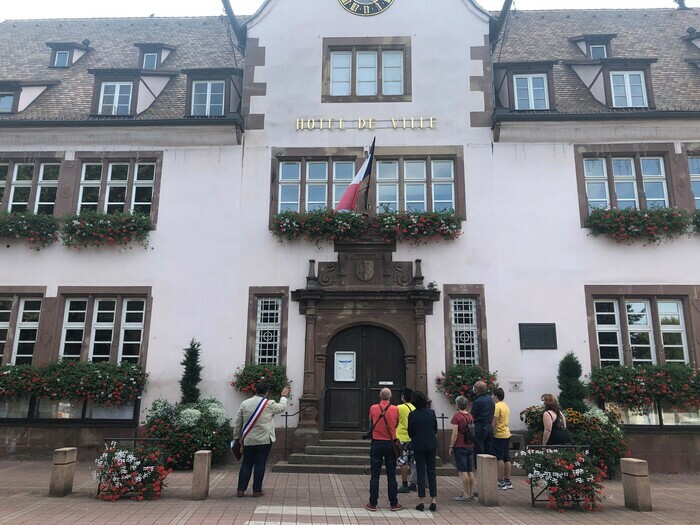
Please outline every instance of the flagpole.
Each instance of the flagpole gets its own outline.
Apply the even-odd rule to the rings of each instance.
[[[365,197],[365,211],[369,211],[368,200],[370,191],[372,167],[372,163],[374,159],[374,150],[375,146],[376,136],[375,136],[371,145],[369,155],[370,160],[370,164],[368,167],[369,172],[369,176],[367,177],[367,181]]]

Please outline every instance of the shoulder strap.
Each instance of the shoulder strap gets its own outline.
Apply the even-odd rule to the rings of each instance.
[[[242,442],[250,432],[264,410],[268,403],[268,399],[263,398],[259,403],[244,426],[242,430],[240,439]]]
[[[385,416],[386,412],[391,405],[389,404],[385,410],[382,413],[380,417],[381,418],[383,418],[386,426],[389,437],[391,440],[391,433],[390,428],[387,421]]]
[[[390,404],[388,407],[387,405],[387,409],[383,410],[380,415],[376,422],[375,421],[371,421],[371,423],[369,431],[373,431],[372,430],[376,424],[384,415]],[[379,404],[376,404],[376,406],[379,406],[381,411],[381,408]]]

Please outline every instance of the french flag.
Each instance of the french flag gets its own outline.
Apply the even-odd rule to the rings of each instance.
[[[356,206],[359,190],[362,182],[370,176],[372,168],[372,163],[374,158],[375,138],[372,142],[368,156],[357,173],[348,187],[343,194],[336,208],[336,211],[348,211],[353,212]]]

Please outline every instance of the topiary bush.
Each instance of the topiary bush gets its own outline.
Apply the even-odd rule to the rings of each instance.
[[[230,421],[222,404],[216,398],[207,398],[193,404],[172,404],[162,399],[154,400],[144,423],[144,438],[160,438],[168,440],[161,448],[173,469],[184,470],[193,468],[194,453],[199,450],[212,450],[212,465],[221,464],[225,459],[231,435]]]
[[[568,352],[562,359],[559,364],[558,373],[558,385],[560,392],[558,401],[561,410],[571,408],[579,412],[585,412],[587,408],[584,400],[587,395],[587,391],[586,387],[580,378],[582,374],[582,367],[580,362],[573,352]]]

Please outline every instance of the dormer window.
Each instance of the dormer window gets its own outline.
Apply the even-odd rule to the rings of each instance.
[[[547,83],[547,76],[544,74],[534,74],[530,75],[513,75],[515,97],[515,110],[545,110],[549,109],[549,101]]]
[[[15,110],[15,106],[16,94],[12,92],[0,92],[0,113],[13,113]]]
[[[56,51],[55,54],[53,66],[56,67],[68,67],[70,63],[70,51]]]
[[[589,57],[592,59],[596,59],[607,58],[607,46],[603,44],[597,44],[593,45],[590,45],[588,49],[589,49]]]
[[[231,100],[239,90],[231,90],[234,84],[239,85],[242,71],[236,68],[216,68],[214,69],[193,69],[181,70],[188,76],[187,99],[187,114],[191,117],[226,117],[236,106],[236,100]]]
[[[131,114],[132,94],[133,82],[103,82],[101,86],[98,115],[104,115],[115,116],[122,115],[126,116]]]
[[[191,84],[193,92],[191,114],[194,116],[223,116],[224,112],[225,81],[196,81]]]
[[[648,103],[645,86],[645,76],[643,71],[630,71],[620,72],[610,71],[610,79],[612,91],[612,105],[617,108],[648,107]]]
[[[144,53],[143,58],[142,69],[157,69],[159,60],[159,53]]]
[[[46,43],[46,46],[52,50],[49,62],[49,67],[62,68],[69,68],[81,57],[93,48],[89,47],[90,41],[86,38],[82,43],[72,42],[60,42]]]

